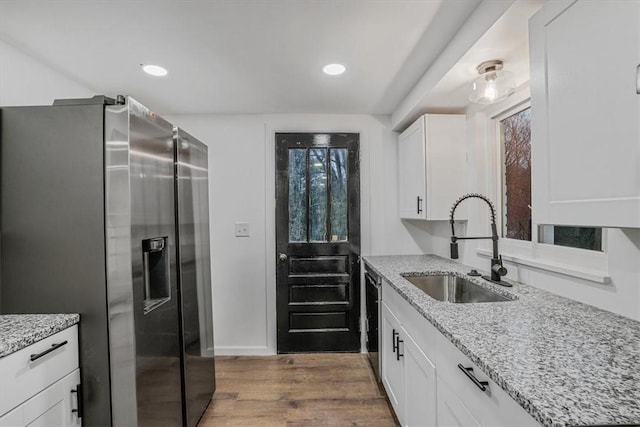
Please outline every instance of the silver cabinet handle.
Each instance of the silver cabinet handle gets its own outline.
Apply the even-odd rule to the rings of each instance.
[[[640,64],[638,64],[636,68],[636,93],[639,94],[640,94]]]
[[[286,261],[288,258],[288,256],[284,253],[280,253],[279,256],[279,260],[282,262]]]

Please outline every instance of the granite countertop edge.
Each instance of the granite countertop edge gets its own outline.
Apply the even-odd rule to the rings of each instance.
[[[5,314],[0,316],[0,359],[18,351],[32,344],[79,323],[80,319],[80,314]]]
[[[500,369],[496,369],[466,346],[464,342],[439,321],[438,316],[431,313],[418,303],[415,296],[408,292],[414,286],[401,276],[425,274],[450,274],[469,278],[466,274],[472,267],[434,255],[408,255],[404,256],[363,256],[366,265],[385,280],[394,289],[457,348],[484,372],[490,379],[496,383],[528,413],[544,426],[565,427],[586,424],[577,419],[560,415],[533,402],[513,384],[499,373]],[[413,268],[401,273],[394,271],[390,274],[383,268],[379,268],[380,260],[393,259],[400,259],[404,257],[414,259],[409,264],[416,265],[417,259],[421,258],[421,268]],[[506,280],[517,287],[511,288],[506,288],[473,278],[471,280],[500,294],[518,298],[522,297],[515,289],[522,287],[531,289],[533,287],[510,280]],[[640,418],[634,418],[631,422],[626,418],[607,422],[596,421],[589,424],[598,425],[616,425],[640,425]],[[459,304],[444,303],[433,299],[415,288],[415,290],[441,308],[447,306],[452,307]],[[566,300],[568,304],[590,307],[584,304],[554,295],[553,297]],[[634,321],[615,314],[606,312],[613,318],[620,319],[630,322]],[[536,289],[532,292],[553,295],[545,291]]]

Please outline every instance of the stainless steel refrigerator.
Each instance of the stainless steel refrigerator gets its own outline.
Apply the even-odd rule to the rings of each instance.
[[[5,313],[80,312],[80,356],[84,426],[195,426],[215,390],[210,276],[207,147],[130,97],[116,100],[101,96],[89,99],[56,101],[52,106],[0,108],[0,246],[0,312]]]

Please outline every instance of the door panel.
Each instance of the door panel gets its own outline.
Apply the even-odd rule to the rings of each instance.
[[[213,332],[209,238],[208,168],[208,150],[206,146],[183,130],[178,128],[175,147],[177,164],[176,166],[177,178],[175,182],[178,212],[178,265],[182,334],[182,359],[184,382],[184,407],[187,427],[195,427],[210,401],[215,389],[215,372],[213,354],[208,354],[208,347],[213,345]]]
[[[324,284],[301,285],[292,284],[290,287],[290,302],[299,304],[319,302],[323,302],[327,303],[332,302],[341,302],[348,303],[349,294],[348,293],[348,284]]]
[[[358,150],[359,138],[357,134],[276,134],[276,213],[278,345],[278,353],[321,351],[358,351],[360,347],[359,320],[359,254],[360,250],[359,221],[359,163]]]
[[[331,257],[323,256],[318,256],[316,257],[300,257],[290,258],[290,262],[289,271],[290,275],[303,275],[314,274],[318,275],[327,274],[332,274],[336,275],[347,274],[348,256],[335,256]]]
[[[131,215],[131,241],[133,289],[133,308],[135,327],[135,351],[137,415],[137,427],[182,426],[182,406],[180,360],[179,316],[176,259],[174,183],[174,159],[173,126],[129,98]]]

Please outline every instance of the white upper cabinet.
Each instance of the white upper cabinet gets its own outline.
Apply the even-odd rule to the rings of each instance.
[[[619,0],[597,1],[549,1],[530,21],[532,133],[532,171],[533,223],[543,224],[618,227],[640,227],[640,49],[640,0]]]
[[[399,210],[401,219],[448,220],[451,207],[457,198],[467,192],[466,126],[466,116],[460,115],[426,114],[418,119],[398,137],[399,181]],[[465,215],[461,210],[459,216],[457,211],[456,219],[464,219]]]

